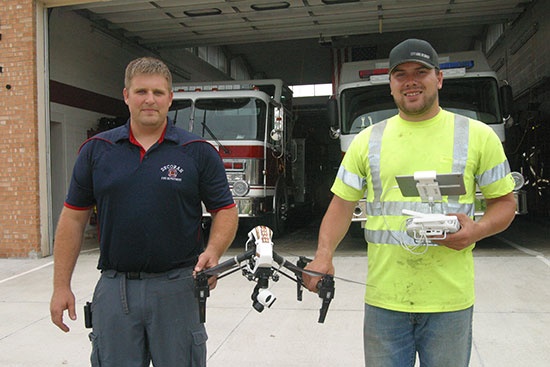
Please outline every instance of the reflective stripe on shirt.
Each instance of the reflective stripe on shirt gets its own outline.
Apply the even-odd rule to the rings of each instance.
[[[480,175],[477,175],[476,178],[477,183],[481,186],[486,186],[499,180],[506,176],[510,172],[509,161],[505,161],[500,164],[489,170]]]
[[[354,173],[348,171],[341,165],[338,170],[337,177],[342,180],[345,184],[357,190],[363,190],[363,188],[365,184],[365,179],[358,175]]]
[[[369,216],[384,216],[388,215],[397,216],[402,216],[402,210],[406,209],[423,212],[426,212],[426,203],[414,202],[381,202],[382,193],[381,166],[380,168],[382,136],[387,125],[387,119],[375,125],[374,124],[369,140],[369,165],[372,177],[372,181],[374,198],[374,202],[367,202],[367,206],[366,211]],[[452,172],[464,172],[465,170],[468,153],[469,131],[469,121],[466,117],[455,114],[454,121],[453,159]],[[414,243],[404,230],[372,230],[367,228],[365,234],[367,241],[372,243],[387,244],[398,244]],[[460,204],[458,195],[456,196],[448,196],[447,203],[440,203],[443,207],[442,213],[464,213],[471,216],[474,214],[475,206],[473,203],[467,204]],[[423,210],[419,208],[423,205]]]

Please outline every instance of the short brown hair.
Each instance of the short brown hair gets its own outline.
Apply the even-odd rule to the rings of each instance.
[[[141,57],[130,62],[127,66],[125,72],[125,88],[129,88],[131,81],[136,75],[141,74],[161,74],[167,81],[170,90],[172,87],[172,76],[170,71],[168,67],[161,60],[151,57]]]

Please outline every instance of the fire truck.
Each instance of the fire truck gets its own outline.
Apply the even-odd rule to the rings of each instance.
[[[248,221],[248,227],[260,224],[268,225],[276,235],[283,233],[291,211],[307,203],[309,199],[306,186],[305,166],[305,139],[296,139],[292,137],[294,122],[292,114],[292,91],[279,79],[194,82],[174,85],[174,96],[169,117],[174,120],[176,125],[204,138],[216,147],[222,157],[230,187],[237,206],[241,224]],[[207,219],[210,215],[203,207],[203,214]]]
[[[505,138],[505,127],[510,117],[512,98],[510,85],[499,86],[496,73],[491,70],[483,53],[478,50],[439,55],[440,67],[444,75],[443,87],[439,92],[439,104],[446,110],[482,121],[492,127],[504,144]],[[332,137],[339,138],[342,155],[346,152],[353,138],[363,129],[397,114],[397,110],[389,89],[389,63],[387,59],[342,63],[336,98],[329,100],[328,108]],[[515,195],[518,215],[527,212],[526,192],[520,189],[524,182],[522,174],[513,172],[516,182]],[[356,206],[353,220],[362,223],[366,220],[365,211],[365,203],[362,199]],[[480,217],[486,207],[482,195],[477,193],[475,217]]]

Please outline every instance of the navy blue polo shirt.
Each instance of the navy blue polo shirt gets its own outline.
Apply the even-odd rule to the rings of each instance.
[[[172,121],[168,121],[164,136],[146,152],[130,140],[130,124],[100,133],[85,142],[81,148],[75,164],[65,206],[75,209],[87,209],[97,204],[100,246],[101,251],[98,268],[125,271],[163,272],[190,263],[203,249],[203,241],[200,228],[202,213],[201,200],[209,211],[213,212],[235,206],[230,190],[222,161],[216,149],[203,139],[173,125]]]

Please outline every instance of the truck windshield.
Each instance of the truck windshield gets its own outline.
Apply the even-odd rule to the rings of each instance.
[[[191,99],[181,99],[177,100],[173,100],[170,109],[168,113],[168,117],[173,120],[175,125],[188,131],[190,130],[190,123],[192,101]]]
[[[389,90],[389,85],[385,84],[383,85],[373,85],[347,89],[342,92],[341,104],[342,118],[342,134],[354,134],[371,125],[377,123],[397,114],[397,109]]]
[[[444,79],[442,88],[439,93],[440,105],[445,109],[483,122],[487,124],[499,124],[503,123],[499,102],[498,87],[497,82],[494,78],[486,77],[485,78],[479,77],[471,78]]]
[[[207,139],[230,140],[258,139],[263,140],[265,129],[267,105],[261,99],[248,98],[216,98],[198,99],[194,101],[194,109],[191,108],[192,104],[191,100],[174,100],[169,115],[175,122],[179,126],[198,135]]]
[[[496,124],[503,123],[499,106],[498,88],[496,80],[492,78],[481,78],[444,79],[442,88],[439,93],[439,102],[444,109],[490,124]],[[393,116],[398,112],[389,89],[389,85],[383,85],[373,85],[347,89],[342,92],[341,102],[342,120],[342,134],[354,134],[371,125]]]

